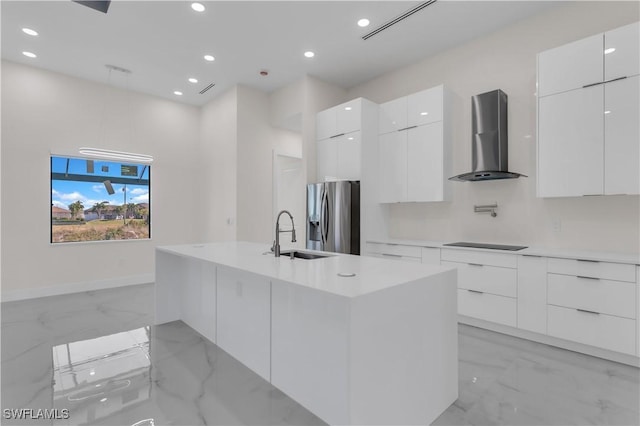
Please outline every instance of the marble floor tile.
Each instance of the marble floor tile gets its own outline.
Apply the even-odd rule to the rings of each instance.
[[[182,322],[153,326],[153,285],[137,286],[2,304],[1,338],[2,408],[68,409],[71,417],[51,420],[2,420],[2,424],[73,425],[85,424],[100,425],[321,425],[321,420]],[[590,424],[640,425],[640,369],[472,327],[461,325],[459,329],[459,398],[433,424],[440,425],[582,425]]]

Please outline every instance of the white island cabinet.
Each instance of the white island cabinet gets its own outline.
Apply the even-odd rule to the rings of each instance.
[[[268,245],[238,242],[187,245],[158,248],[156,254],[156,324],[181,319],[329,424],[429,424],[457,399],[458,391],[458,371],[456,273],[455,269],[432,265],[408,264],[370,257],[332,254],[328,257],[310,260],[275,257],[268,250]]]

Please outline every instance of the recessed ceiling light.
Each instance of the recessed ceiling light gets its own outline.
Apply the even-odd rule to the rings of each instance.
[[[613,48],[608,48],[604,50],[604,54],[608,54],[612,53],[617,49]]]
[[[37,56],[37,55],[31,52],[25,51],[22,52],[23,55],[28,57],[31,58],[36,58]]]
[[[210,55],[204,55],[204,59],[207,61],[213,61],[215,60],[214,56]]]
[[[197,79],[192,77],[193,78],[189,78],[188,80],[189,82],[194,84],[199,82],[198,81]]]
[[[180,91],[174,91],[173,93],[178,96],[182,96],[184,94]]]
[[[195,2],[191,4],[191,8],[195,11],[199,12],[203,12],[205,10],[205,6],[203,4],[196,2]]]
[[[369,19],[363,18],[359,20],[358,19],[357,25],[361,27],[367,27],[370,23]]]
[[[421,112],[420,115],[424,116],[428,115],[428,112]]]
[[[303,53],[306,58],[313,58],[315,55],[315,53],[311,51],[307,51]]]
[[[105,398],[100,399],[100,402],[106,402],[107,400],[106,396]]]
[[[38,32],[32,29],[28,28],[22,28],[22,31],[27,34],[31,36],[37,36],[38,34]]]
[[[348,106],[344,108],[347,112],[348,111],[353,110],[351,109],[353,108]]]

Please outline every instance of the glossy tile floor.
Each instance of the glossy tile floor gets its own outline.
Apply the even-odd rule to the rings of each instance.
[[[284,424],[307,425],[324,424],[319,419],[181,322],[152,326],[153,286],[139,286],[2,304],[2,410],[24,408],[51,409],[60,417],[69,409],[69,419],[16,421],[3,418],[2,424],[74,425],[78,424],[151,426],[156,425],[242,424],[269,425]],[[441,425],[525,424],[530,425],[640,424],[640,370],[595,358],[467,326],[460,326],[459,398],[434,424]]]

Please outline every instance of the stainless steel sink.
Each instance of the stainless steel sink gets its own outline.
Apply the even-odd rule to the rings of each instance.
[[[280,253],[282,258],[283,257],[290,257],[292,252],[293,252],[293,257],[301,259],[311,260],[316,259],[330,257],[333,255],[306,252],[298,251],[294,251],[288,250],[290,251],[283,251]]]

